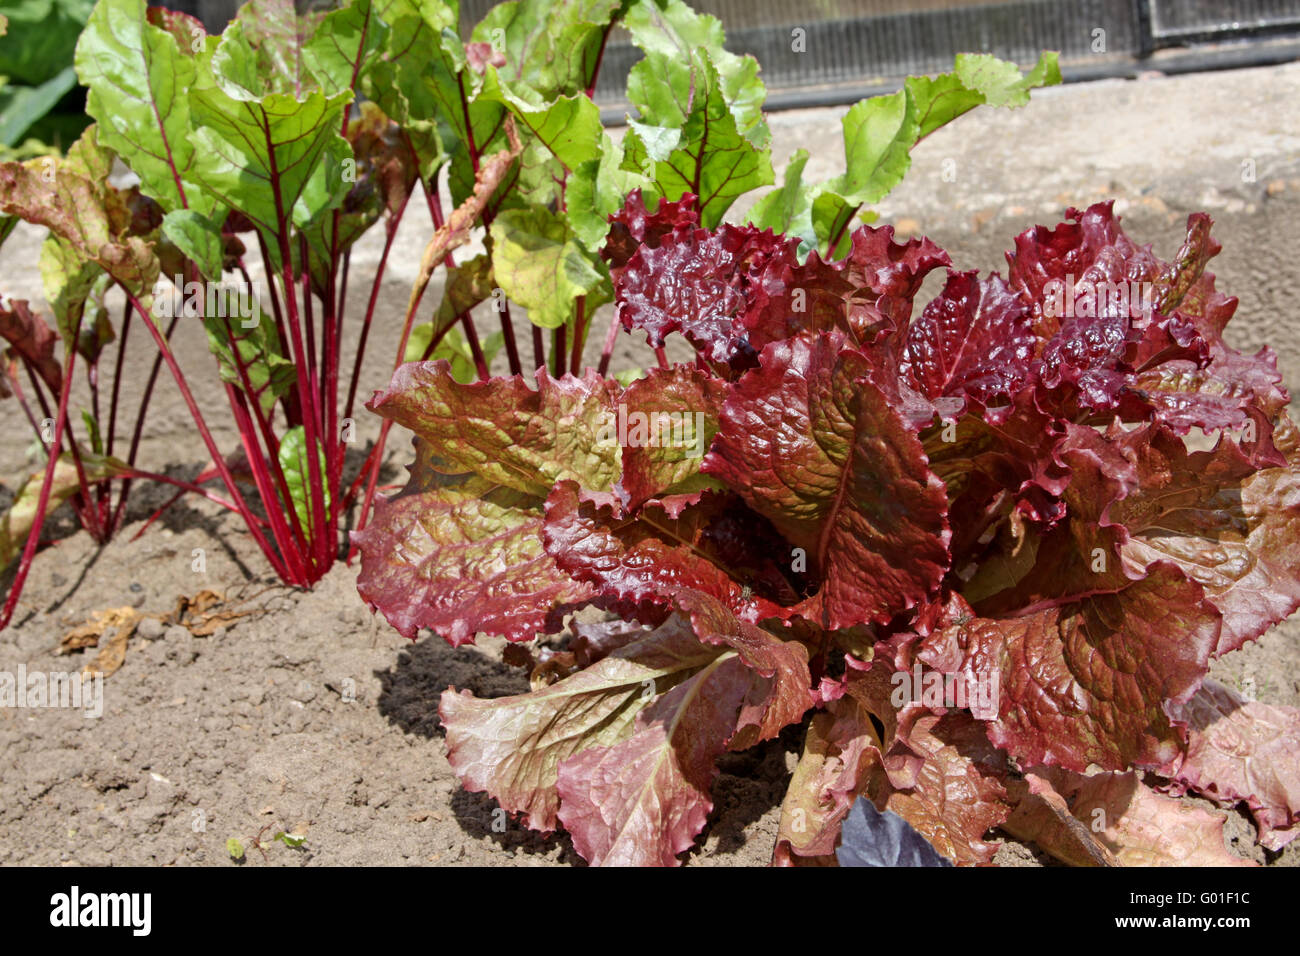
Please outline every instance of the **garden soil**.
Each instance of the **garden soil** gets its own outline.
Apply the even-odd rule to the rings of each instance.
[[[127,607],[143,617],[126,644],[123,666],[104,681],[101,716],[70,709],[0,708],[0,864],[344,865],[349,864],[580,865],[564,834],[540,836],[509,820],[501,832],[493,800],[461,790],[446,761],[436,703],[447,686],[493,697],[527,690],[524,673],[501,663],[499,639],[455,650],[427,633],[408,643],[367,610],[355,593],[356,568],[340,564],[309,594],[279,587],[236,519],[205,501],[183,498],[134,540],[169,492],[141,487],[120,537],[100,548],[61,510],[46,530],[54,543],[38,553],[13,625],[0,635],[0,671],[74,671],[93,659],[95,648],[58,654],[62,637],[100,612]],[[1275,347],[1288,385],[1299,386],[1300,195],[1300,63],[1275,68],[1097,83],[1044,91],[1024,110],[973,112],[918,146],[910,178],[879,210],[901,232],[927,234],[950,252],[958,268],[999,269],[1013,236],[1036,222],[1055,224],[1066,207],[1114,197],[1129,234],[1172,256],[1188,212],[1205,209],[1225,250],[1212,264],[1221,287],[1242,300],[1228,337],[1239,348]],[[769,861],[784,793],[801,741],[790,729],[777,741],[722,760],[712,816],[689,865],[762,865]],[[1300,706],[1300,624],[1292,620],[1215,664],[1213,675],[1236,687],[1252,682],[1261,701]],[[384,282],[360,394],[367,397],[386,380],[408,290],[430,227],[414,218],[404,225]],[[205,463],[204,449],[164,371],[147,424],[140,465],[192,479]],[[838,172],[840,109],[777,113],[770,118],[779,169],[797,145],[813,152],[805,174],[818,179]],[[182,326],[173,342],[223,450],[236,447],[200,330]],[[14,401],[0,406],[0,505],[4,507],[33,467],[29,432]],[[0,253],[0,291],[43,306],[36,269],[40,232],[20,228]],[[179,601],[208,590],[224,595],[222,624],[205,637],[169,620]],[[1277,866],[1300,863],[1300,848],[1264,856],[1247,818],[1232,811],[1225,827],[1233,853]],[[125,414],[133,414],[151,358],[137,339],[123,386]],[[393,431],[383,482],[399,485],[411,456],[408,434]],[[374,234],[353,253],[354,302],[379,258]],[[1006,839],[996,860],[1012,866],[1046,863],[1029,847]],[[379,430],[372,415],[358,408],[354,468]],[[616,367],[645,364],[648,352],[632,343],[616,357]],[[608,308],[595,319],[591,359],[606,328]],[[233,860],[227,842],[234,838],[244,854]],[[669,355],[687,356],[679,341]]]

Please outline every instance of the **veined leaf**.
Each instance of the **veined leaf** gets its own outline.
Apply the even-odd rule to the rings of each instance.
[[[810,153],[801,147],[792,156],[785,170],[782,187],[767,194],[755,204],[747,215],[745,221],[759,229],[770,229],[775,233],[798,236],[809,241],[813,238],[811,215],[811,200],[801,178]]]
[[[521,126],[534,136],[571,172],[582,163],[599,159],[602,134],[599,111],[595,103],[582,92],[549,100],[525,86],[516,89],[500,77],[497,68],[488,65],[485,81],[477,101],[494,101],[503,104],[514,114]]]
[[[1113,865],[1139,867],[1172,866],[1252,866],[1227,848],[1224,831],[1225,815],[1156,793],[1143,783],[1137,773],[1097,773],[1089,776],[1058,770],[1035,770],[1020,787],[1027,792],[1004,829],[1024,839],[1030,839],[1057,858],[1074,865]]]
[[[278,462],[284,474],[291,504],[301,526],[309,537],[317,533],[312,527],[313,507],[311,497],[312,482],[309,456],[304,427],[295,425],[282,436],[279,447]],[[320,447],[317,451],[320,473],[323,477],[328,474],[324,449]],[[330,491],[327,482],[321,486],[326,514],[330,507]]]
[[[636,508],[649,499],[722,488],[719,481],[701,472],[700,467],[718,429],[718,419],[726,394],[723,382],[693,366],[679,365],[666,369],[654,368],[625,388],[619,398],[620,416],[643,427],[643,434],[626,434],[622,452],[623,473],[622,485],[630,497],[630,506]]]
[[[218,73],[216,86],[202,86],[190,93],[195,128],[190,137],[195,150],[194,177],[227,207],[241,212],[269,235],[277,235],[283,223],[304,226],[342,200],[350,185],[343,176],[343,161],[352,158],[351,147],[339,134],[342,115],[353,95],[350,89],[328,97],[316,89],[298,96],[280,91],[259,95]],[[228,73],[258,70],[257,55],[240,34],[227,31],[214,58],[223,57]]]
[[[33,313],[25,300],[11,300],[0,295],[0,337],[8,343],[12,352],[22,356],[31,363],[41,380],[54,395],[61,393],[62,367],[55,357],[55,350],[58,340],[56,333],[40,317]]]
[[[1154,562],[1143,579],[1111,588],[1104,580],[1094,582],[1094,590],[997,617],[976,616],[966,609],[932,639],[941,645],[955,641],[962,670],[980,685],[999,689],[998,717],[987,725],[990,740],[1026,766],[1044,764],[1084,772],[1091,763],[1110,771],[1135,767],[1158,768],[1177,760],[1183,741],[1167,715],[1166,702],[1183,703],[1193,694],[1204,677],[1221,628],[1220,615],[1198,586],[1170,561]]]
[[[451,156],[456,158],[451,182],[453,202],[458,204],[473,191],[474,172],[466,151],[461,86],[464,82],[466,98],[471,100],[480,80],[476,73],[465,70],[464,50],[456,28],[458,18],[456,5],[438,0],[374,0],[374,11],[389,28],[386,41],[361,78],[361,90],[405,131],[418,155],[421,175],[428,181]],[[476,134],[476,145],[486,146],[493,118],[498,119],[505,113],[499,104],[470,104],[469,111]]]
[[[589,252],[596,252],[600,249],[610,229],[610,219],[624,207],[626,197],[635,191],[653,186],[652,180],[645,176],[623,168],[624,153],[621,146],[602,130],[600,142],[600,158],[580,163],[573,171],[566,188],[566,202],[565,213],[570,227]]]
[[[438,469],[453,473],[472,473],[541,499],[560,481],[571,478],[591,490],[608,491],[619,475],[619,445],[607,438],[614,424],[613,387],[588,369],[581,378],[567,375],[557,379],[540,372],[536,392],[519,375],[462,385],[454,380],[447,361],[404,364],[394,374],[390,387],[366,405],[374,412],[410,429],[434,446],[447,463]]]
[[[207,69],[207,56],[197,58],[178,45],[178,39],[148,21],[146,0],[99,0],[77,45],[76,68],[82,83],[88,87],[87,110],[99,122],[101,141],[118,152],[140,178],[142,189],[168,212],[188,208],[203,216],[214,212],[216,198],[197,186],[192,177],[196,151],[190,138],[193,128],[188,93],[196,84],[199,70]]]
[[[652,52],[634,67],[629,77],[629,97],[640,109],[643,119],[631,122],[624,144],[624,168],[652,178],[659,194],[673,201],[688,192],[698,197],[701,223],[706,227],[716,226],[737,196],[773,181],[765,125],[741,127],[721,76],[707,52],[694,51],[687,70],[664,54]],[[755,75],[751,82],[762,89]]]
[[[27,480],[19,490],[10,508],[0,519],[0,567],[7,566],[21,551],[34,523],[45,472],[43,468]],[[47,514],[81,490],[80,479],[72,452],[62,452],[55,463]],[[91,483],[125,474],[131,469],[124,463],[114,458],[81,452],[82,465],[87,481]]]
[[[1187,753],[1174,775],[1179,787],[1187,787],[1227,808],[1245,801],[1258,824],[1261,845],[1278,852],[1297,836],[1297,825],[1300,821],[1300,770],[1293,751],[1300,728],[1300,709],[1253,702],[1226,686],[1208,679],[1189,701],[1174,711],[1175,719],[1188,725],[1189,739]]]
[[[187,258],[194,262],[203,276],[210,280],[219,281],[223,273],[224,255],[224,244],[219,224],[191,209],[178,209],[166,214],[162,226],[163,236],[174,245]]]
[[[790,543],[803,551],[808,568],[821,577],[821,589],[801,607],[803,615],[831,629],[884,620],[921,601],[947,569],[949,533],[943,484],[928,468],[921,444],[883,394],[868,379],[869,365],[861,353],[843,348],[843,339],[825,334],[812,338],[772,344],[760,356],[760,368],[745,374],[731,391],[720,418],[719,430],[702,469],[741,494],[754,510],[767,517]]]
[[[44,294],[54,314],[59,332],[65,343],[79,341],[88,302],[97,286],[102,299],[103,281],[110,278],[98,264],[84,258],[72,243],[57,235],[50,235],[42,245],[39,262]],[[98,325],[93,302],[91,327]]]
[[[94,262],[132,293],[145,299],[151,294],[160,266],[149,239],[133,233],[135,224],[125,196],[106,182],[112,154],[98,145],[94,125],[87,130],[62,161],[49,157],[24,163],[0,163],[0,212],[18,215],[26,221],[46,226],[80,259]],[[65,259],[60,268],[70,277],[76,272]]]
[[[442,339],[429,356],[429,360],[445,360],[449,362],[452,376],[459,383],[468,384],[478,379],[477,370],[470,343],[459,328],[451,328],[444,334]],[[406,361],[420,361],[428,347],[434,327],[433,322],[414,327],[407,345]],[[495,356],[504,344],[504,334],[497,332],[480,341],[480,349],[489,368]]]
[[[781,640],[757,627],[739,622],[715,600],[689,589],[681,591],[675,603],[689,618],[698,640],[724,648],[724,652],[635,715],[631,736],[611,746],[587,747],[559,762],[557,788],[561,802],[557,816],[573,837],[575,848],[594,865],[674,865],[676,855],[691,846],[713,805],[708,794],[717,771],[714,760],[727,749],[740,750],[776,736],[783,727],[800,719],[812,703],[806,649],[797,642]]]
[[[326,96],[357,89],[359,81],[386,42],[389,28],[378,16],[373,0],[351,0],[347,4],[327,13],[319,23],[314,25],[309,39],[303,44],[302,59]]]
[[[709,61],[718,76],[723,96],[739,130],[756,148],[763,149],[771,136],[761,113],[766,91],[758,77],[759,65],[752,56],[738,56],[725,50],[725,35],[720,22],[713,16],[696,12],[681,0],[634,0],[620,23],[628,30],[635,45],[667,71],[662,75],[674,89],[678,88],[680,79],[690,76],[696,65],[693,58],[699,51],[707,51]],[[641,102],[634,94],[629,79],[629,97],[651,125],[668,126],[658,118],[681,114],[680,107],[659,103]],[[659,106],[667,106],[668,113],[655,112]]]
[[[417,459],[408,488],[399,496],[379,503],[372,523],[353,538],[363,557],[358,587],[363,598],[379,609],[399,632],[412,639],[420,627],[429,627],[455,646],[472,641],[477,633],[501,634],[511,641],[531,641],[539,632],[558,629],[565,609],[587,603],[596,595],[593,589],[564,575],[543,548],[540,533],[542,515],[540,498],[470,475],[443,475],[434,469],[428,444],[417,440]]]
[[[618,649],[584,671],[539,691],[512,697],[479,700],[466,691],[445,690],[439,712],[448,735],[449,761],[469,790],[489,792],[507,811],[524,813],[530,827],[548,832],[556,828],[560,797],[556,789],[561,761],[592,747],[615,744],[631,736],[635,715],[657,697],[719,657],[718,650],[699,642],[686,621],[675,615],[658,629]]]
[[[679,588],[686,587],[706,594],[742,620],[752,622],[789,616],[798,596],[780,570],[782,541],[731,494],[691,495],[699,501],[644,504],[634,512],[624,508],[612,495],[587,492],[570,481],[559,484],[546,500],[546,520],[542,530],[543,541],[560,568],[575,579],[595,585],[602,594],[631,606],[669,605]],[[755,554],[734,546],[739,539],[756,545]]]
[[[557,328],[573,318],[576,298],[586,295],[588,315],[609,298],[608,281],[602,272],[603,264],[593,260],[574,234],[563,217],[544,208],[535,207],[505,210],[491,224],[493,272],[500,286],[509,298],[528,309],[530,321],[544,328]]]
[[[354,162],[348,190],[336,215],[321,215],[306,231],[313,282],[319,296],[327,286],[326,263],[347,250],[382,217],[387,215],[391,222],[409,199],[418,177],[417,159],[398,127],[372,102],[361,103],[359,114],[349,125],[347,138],[351,145]]]
[[[1044,53],[1035,67],[1023,76],[1015,65],[988,55],[958,54],[954,72],[933,78],[909,78],[902,89],[891,95],[865,99],[854,105],[842,119],[846,165],[845,173],[811,189],[798,203],[811,202],[813,229],[822,250],[838,259],[846,246],[850,223],[863,203],[876,203],[899,184],[911,165],[910,151],[918,141],[948,122],[978,105],[1017,107],[1028,103],[1029,89],[1061,82],[1056,53]]]
[[[584,91],[591,81],[606,28],[620,4],[620,0],[511,0],[495,5],[473,30],[472,40],[489,44],[506,58],[505,74],[512,83],[521,82],[547,99]]]
[[[218,84],[232,97],[254,102],[273,92],[284,93],[299,98],[319,86],[317,78],[311,71],[304,52],[309,42],[321,28],[326,15],[324,11],[310,8],[300,14],[294,0],[247,0],[225,30],[212,62]],[[326,54],[327,65],[337,65]]]

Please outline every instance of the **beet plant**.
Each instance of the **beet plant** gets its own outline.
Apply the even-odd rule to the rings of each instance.
[[[1223,818],[1178,799],[1187,792],[1252,812],[1263,847],[1278,851],[1297,834],[1300,710],[1260,703],[1206,677],[1212,662],[1254,640],[1300,605],[1300,443],[1271,350],[1240,354],[1222,336],[1237,302],[1219,291],[1205,264],[1219,249],[1205,214],[1189,216],[1186,242],[1168,262],[1128,238],[1107,203],[1017,236],[1005,276],[957,270],[928,238],[896,239],[890,226],[853,228],[839,256],[824,253],[796,211],[818,208],[796,182],[745,225],[711,224],[697,195],[633,196],[615,216],[602,252],[612,274],[618,320],[656,345],[679,333],[696,349],[694,362],[658,365],[625,384],[596,370],[458,383],[446,361],[405,364],[370,407],[418,435],[410,482],[357,538],[363,554],[359,591],[408,637],[425,627],[460,645],[484,631],[518,643],[561,632],[570,611],[592,605],[609,613],[530,651],[532,692],[490,700],[447,689],[439,710],[453,769],[537,831],[567,830],[577,851],[591,863],[673,865],[707,824],[718,757],[801,728],[803,748],[783,802],[775,863],[834,864],[848,812],[860,796],[906,822],[950,862],[992,862],[996,827],[1077,865],[1242,864],[1224,847]],[[948,267],[946,282],[924,309],[913,307],[927,274]],[[847,858],[880,855],[856,841]]]
[[[65,157],[0,164],[0,214],[49,228],[41,269],[55,328],[24,303],[4,303],[0,326],[11,356],[4,384],[25,402],[47,464],[21,491],[0,538],[0,561],[23,551],[0,625],[13,615],[49,507],[70,499],[86,529],[103,542],[121,526],[131,482],[148,477],[135,460],[155,382],[165,365],[212,461],[192,483],[163,478],[236,511],[277,577],[291,585],[312,586],[341,557],[344,526],[366,527],[391,423],[365,453],[351,455],[360,372],[368,348],[380,347],[392,360],[446,358],[460,379],[488,379],[495,355],[515,377],[543,366],[577,372],[595,311],[614,296],[610,269],[600,254],[611,216],[637,187],[675,199],[691,190],[704,226],[715,227],[737,196],[773,181],[757,63],[724,51],[721,26],[675,0],[522,0],[495,6],[463,42],[458,4],[449,0],[348,0],[334,9],[299,12],[290,0],[249,0],[220,36],[208,36],[196,19],[134,0],[97,0],[76,47],[76,66],[94,122]],[[976,104],[1022,104],[1032,87],[1060,80],[1054,57],[1047,54],[1028,76],[990,56],[961,57],[954,73],[855,108],[846,124],[846,172],[834,181],[806,188],[795,174],[760,205],[757,216],[801,231],[810,244],[839,250],[863,204],[877,201],[903,176],[913,143]],[[371,343],[380,287],[411,199],[424,206],[433,227],[396,341]],[[593,93],[609,34],[620,23],[646,55],[628,79],[637,117],[622,142],[603,131]],[[169,343],[180,323],[202,323],[228,404],[202,409]],[[142,338],[152,366],[125,455],[119,385]],[[370,229],[383,231],[379,264],[359,291],[350,253]],[[240,444],[220,449],[210,426],[216,415],[233,422]],[[419,315],[426,287],[440,267],[445,278],[442,302]],[[490,298],[493,328],[481,336],[471,311]],[[79,415],[71,402],[80,373],[93,406]],[[458,263],[454,250],[478,235],[485,251]],[[530,335],[519,343],[512,311],[527,314]],[[130,182],[109,179],[119,159],[134,176]],[[606,371],[617,328],[611,325],[600,367]],[[112,384],[99,386],[112,356]]]

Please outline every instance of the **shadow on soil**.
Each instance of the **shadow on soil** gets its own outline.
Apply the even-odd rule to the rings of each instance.
[[[475,647],[452,648],[437,636],[427,635],[400,654],[391,669],[375,672],[381,683],[378,712],[402,731],[431,739],[446,736],[437,713],[440,697],[445,689],[468,690],[479,698],[493,698],[528,692],[530,686],[523,671],[495,660],[487,653]],[[727,753],[718,759],[719,775],[712,789],[714,805],[698,846],[710,846],[710,854],[734,854],[747,844],[746,829],[781,802],[791,777],[787,764],[787,752],[799,753],[804,731],[802,726],[787,728],[780,737],[740,753]],[[463,832],[474,839],[490,838],[504,850],[552,856],[560,863],[586,865],[564,832],[539,835],[500,809],[495,800],[482,793],[472,793],[459,788],[452,796],[452,809]],[[695,849],[685,859],[700,855],[701,850]]]

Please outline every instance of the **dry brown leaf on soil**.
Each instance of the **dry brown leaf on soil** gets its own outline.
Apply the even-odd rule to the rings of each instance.
[[[119,669],[125,661],[127,642],[144,616],[133,607],[126,606],[93,612],[91,620],[72,629],[63,636],[55,653],[61,655],[91,647],[99,647],[99,655],[83,668],[83,674],[88,676],[100,671],[104,677],[108,677]]]
[[[164,623],[184,626],[196,637],[209,637],[220,627],[229,625],[241,618],[266,613],[264,608],[241,609],[244,605],[269,589],[264,589],[246,599],[229,604],[226,594],[212,589],[204,589],[191,596],[179,595],[174,611],[162,617]]]

